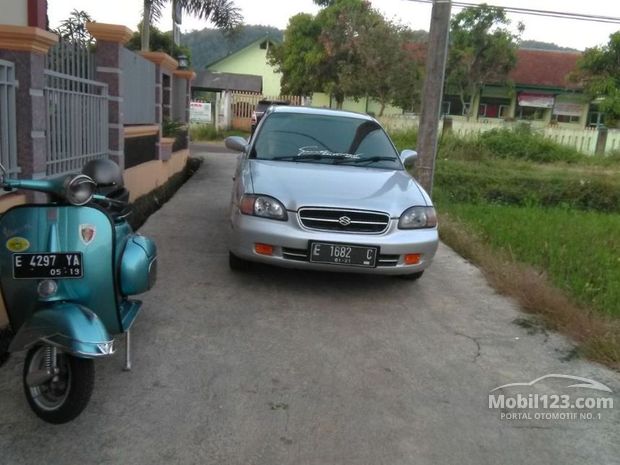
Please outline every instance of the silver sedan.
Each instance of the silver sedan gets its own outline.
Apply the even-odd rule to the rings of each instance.
[[[229,264],[233,270],[246,269],[251,261],[293,268],[397,275],[417,279],[430,264],[438,246],[437,218],[430,198],[404,167],[418,156],[413,150],[405,150],[399,155],[386,133],[376,120],[366,115],[348,112],[304,107],[272,107],[264,116],[249,142],[239,136],[226,138],[226,147],[241,153],[234,179],[230,213]]]

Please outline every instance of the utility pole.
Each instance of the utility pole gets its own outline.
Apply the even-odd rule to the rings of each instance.
[[[444,78],[446,65],[451,8],[451,0],[434,0],[433,4],[429,36],[426,69],[426,75],[423,86],[422,107],[418,137],[418,147],[419,157],[417,165],[419,182],[430,196],[432,192],[433,181],[438,141],[438,128],[443,94]]]

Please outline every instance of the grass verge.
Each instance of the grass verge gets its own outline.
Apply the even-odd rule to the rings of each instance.
[[[563,279],[555,266],[551,266],[552,271],[543,271],[543,267],[525,264],[529,257],[520,253],[522,247],[535,249],[540,242],[526,238],[515,240],[519,232],[507,236],[502,232],[490,234],[486,227],[470,218],[476,206],[465,205],[443,210],[440,216],[440,232],[442,240],[461,255],[479,266],[490,284],[500,292],[515,299],[526,312],[540,315],[546,326],[566,334],[578,343],[578,354],[620,370],[620,319],[612,312],[601,311],[585,304],[592,296],[584,285],[585,295],[580,299],[571,299],[571,291],[567,292],[558,285],[558,278]],[[573,256],[564,270],[576,274],[568,280],[587,280],[587,270],[580,271],[578,257]],[[568,250],[560,240],[555,242],[557,251]],[[507,229],[518,228],[518,222],[504,223]],[[554,253],[541,253],[543,259],[550,259]],[[482,208],[476,216],[483,217],[487,209]],[[611,289],[616,283],[610,279],[607,283]],[[495,217],[494,225],[501,224],[497,219],[501,214]],[[596,256],[591,260],[596,265]],[[554,228],[547,227],[547,233]],[[517,207],[499,207],[513,209]],[[513,237],[512,242],[506,237]],[[620,266],[615,266],[616,273]],[[491,225],[490,219],[486,224]]]
[[[240,136],[245,138],[249,137],[249,133],[247,132],[236,130],[232,130],[218,131],[212,124],[192,124],[190,127],[190,137],[192,141],[209,141],[222,140],[230,136]]]

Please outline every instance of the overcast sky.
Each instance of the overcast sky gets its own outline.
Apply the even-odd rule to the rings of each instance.
[[[606,43],[610,34],[620,29],[620,25],[544,17],[510,14],[510,18],[516,23],[521,20],[526,27],[522,38],[556,43],[560,45],[580,49]],[[51,27],[56,27],[61,20],[67,17],[72,8],[85,9],[97,22],[124,24],[135,30],[139,22],[142,8],[142,0],[48,0],[48,12]],[[311,0],[235,0],[235,4],[241,8],[245,23],[269,25],[284,29],[290,16],[300,12],[316,13],[318,9]],[[620,16],[617,0],[491,0],[487,2],[499,6],[505,6],[610,16]],[[406,0],[371,0],[373,6],[381,11],[387,17],[408,25],[412,28],[428,30],[430,21],[431,5],[418,3]],[[198,20],[186,16],[183,20],[182,30],[184,32],[211,26],[208,22]],[[164,30],[170,30],[170,9],[167,9],[158,27]],[[483,3],[473,0],[465,0],[472,3]],[[453,8],[453,13],[461,10]]]

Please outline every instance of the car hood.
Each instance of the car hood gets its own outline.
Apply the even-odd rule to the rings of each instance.
[[[398,217],[405,209],[415,205],[428,205],[426,199],[417,183],[405,170],[393,170],[312,163],[303,163],[280,161],[253,160],[249,160],[254,193],[272,196],[284,203],[287,210],[295,211],[304,206],[338,207],[382,211],[387,212],[393,217]]]

